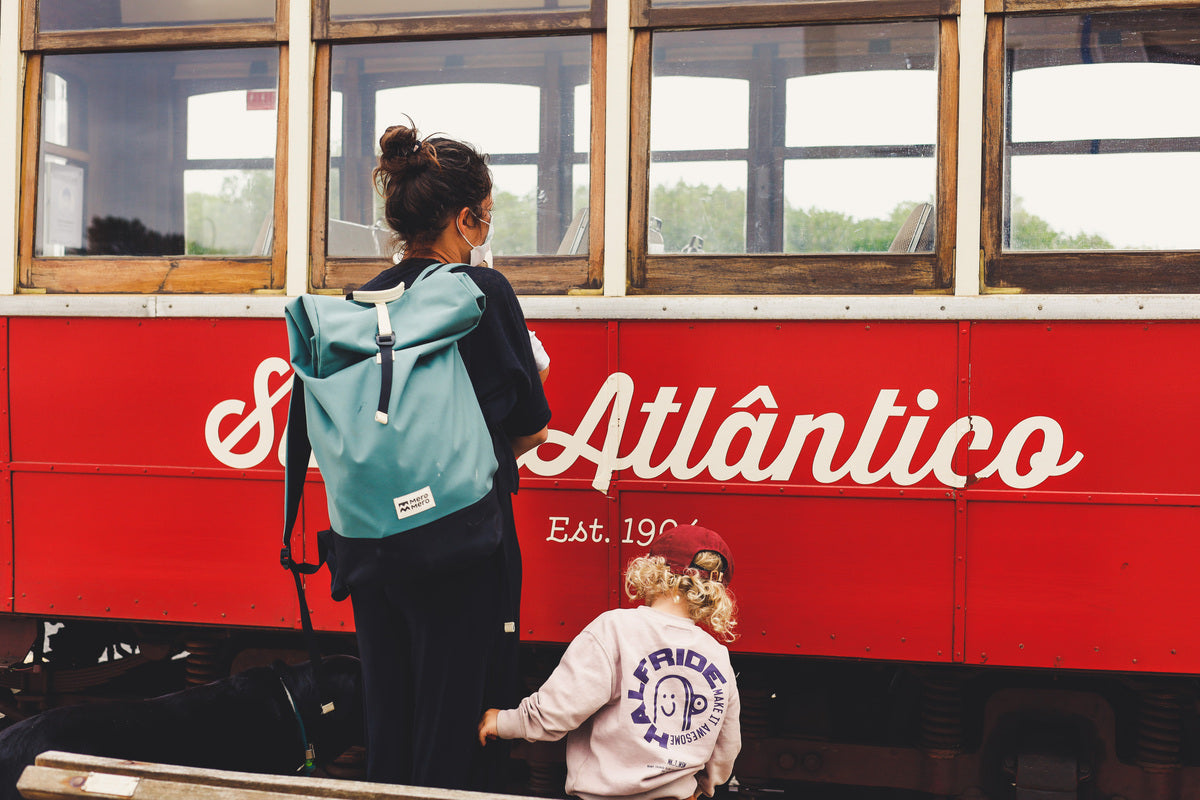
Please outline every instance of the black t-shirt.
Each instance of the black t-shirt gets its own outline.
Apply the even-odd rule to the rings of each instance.
[[[534,361],[524,316],[512,287],[502,273],[490,268],[461,266],[449,267],[467,275],[485,294],[486,306],[478,326],[459,341],[459,350],[470,378],[492,437],[499,466],[495,480],[496,490],[516,494],[518,487],[517,465],[509,443],[513,437],[531,435],[546,427],[551,415]],[[366,291],[391,288],[402,282],[409,287],[425,268],[436,262],[431,259],[411,258],[383,271],[361,288]]]

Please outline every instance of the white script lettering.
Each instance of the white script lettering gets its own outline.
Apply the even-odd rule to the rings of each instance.
[[[751,482],[790,480],[809,435],[819,435],[810,470],[817,483],[830,484],[848,477],[858,485],[871,485],[887,478],[898,486],[912,486],[932,473],[946,487],[963,488],[968,478],[954,471],[953,458],[965,438],[967,450],[987,450],[993,439],[993,427],[987,419],[976,415],[957,418],[940,436],[932,454],[923,465],[912,464],[926,431],[930,416],[912,413],[907,405],[900,404],[900,389],[880,389],[850,455],[842,465],[834,466],[835,454],[846,430],[846,418],[835,412],[793,415],[783,446],[768,464],[763,460],[780,414],[774,394],[768,386],[757,386],[734,404],[700,457],[696,457],[697,438],[716,397],[715,387],[699,387],[692,399],[672,449],[659,465],[650,462],[668,418],[684,410],[675,399],[679,387],[659,387],[653,401],[643,403],[639,410],[646,416],[638,440],[627,455],[621,455],[622,440],[633,403],[634,385],[632,377],[618,371],[607,378],[573,434],[551,428],[546,445],[523,456],[520,464],[539,476],[559,476],[582,457],[596,466],[591,486],[606,493],[615,471],[629,469],[640,479],[654,479],[668,471],[676,480],[690,480],[706,472],[713,480],[726,481],[739,476]],[[1020,420],[1007,435],[994,459],[974,476],[975,481],[995,474],[1011,488],[1027,489],[1073,470],[1084,457],[1077,450],[1064,462],[1064,434],[1058,422],[1042,415]],[[887,424],[908,417],[894,450],[876,469],[872,469]],[[917,409],[930,413],[940,400],[934,390],[926,388],[916,394]],[[1021,452],[1037,432],[1043,437],[1041,447],[1029,456],[1027,466],[1021,463]],[[730,464],[730,453],[735,440],[746,440],[740,455]],[[588,443],[604,425],[604,439],[599,450]],[[750,409],[758,402],[766,409],[760,413]],[[556,445],[559,454],[543,459],[542,452],[553,453]]]

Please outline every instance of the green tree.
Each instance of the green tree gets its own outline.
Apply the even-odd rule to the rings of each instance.
[[[536,194],[532,191],[522,195],[504,191],[493,191],[496,230],[493,236],[492,249],[497,256],[537,254],[536,224],[537,220],[537,209]]]
[[[189,192],[185,199],[186,231],[186,253],[194,255],[256,255],[253,248],[273,213],[274,173],[269,170],[242,170],[226,175],[217,193]]]
[[[1099,235],[1082,232],[1074,234],[1066,234],[1055,230],[1043,219],[1030,213],[1025,209],[1023,199],[1017,196],[1014,200],[1010,224],[1010,241],[1009,248],[1013,250],[1097,250],[1114,249],[1114,245]]]
[[[702,237],[704,253],[745,253],[746,195],[745,189],[729,189],[720,185],[713,187],[703,184],[688,184],[681,179],[674,186],[658,185],[652,188],[649,201],[649,215],[661,219],[665,253],[679,252],[696,236]]]
[[[916,203],[906,202],[897,205],[886,219],[875,218],[859,219],[834,211],[823,210],[812,207],[806,210],[798,209],[788,204],[785,209],[784,251],[788,252],[807,253],[830,252],[885,252]]]

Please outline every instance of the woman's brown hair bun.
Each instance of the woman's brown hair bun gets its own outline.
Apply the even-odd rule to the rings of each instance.
[[[486,157],[467,144],[437,134],[422,139],[410,118],[410,126],[394,125],[387,128],[379,140],[381,155],[373,175],[377,188],[385,201],[385,216],[388,223],[402,241],[409,243],[432,240],[460,208],[467,207],[478,216],[482,216],[482,203],[491,192],[492,184]]]
[[[387,128],[380,140],[381,155],[379,169],[394,176],[436,164],[436,150],[427,142],[422,142],[415,128],[395,125]]]

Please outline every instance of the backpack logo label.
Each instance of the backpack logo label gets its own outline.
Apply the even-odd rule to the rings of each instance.
[[[427,486],[413,493],[393,499],[398,519],[403,519],[427,510],[436,506],[431,488]]]

